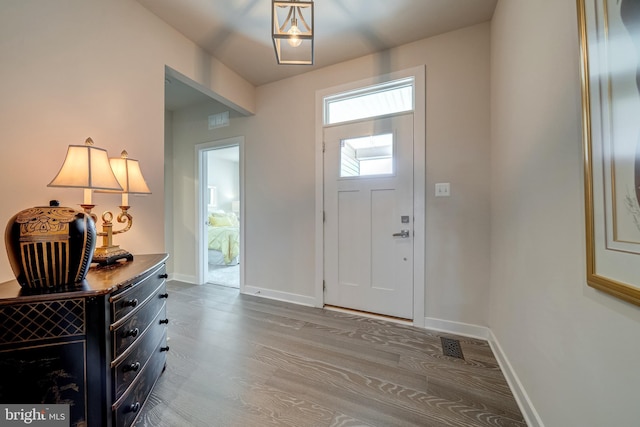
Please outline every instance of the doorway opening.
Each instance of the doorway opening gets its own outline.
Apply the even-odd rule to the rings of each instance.
[[[242,237],[242,175],[241,148],[242,138],[232,138],[197,146],[200,169],[200,213],[202,226],[200,236],[200,262],[201,282],[236,288],[240,288],[242,281],[242,254],[243,250]]]
[[[316,223],[315,301],[317,307],[334,306],[411,320],[414,326],[423,327],[425,319],[425,188],[426,179],[425,66],[420,66],[323,90],[316,92]]]

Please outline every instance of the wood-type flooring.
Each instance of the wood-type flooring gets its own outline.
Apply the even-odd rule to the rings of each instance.
[[[197,286],[174,281],[168,283],[169,351],[166,371],[161,375],[135,426],[185,427],[189,426],[230,427],[292,426],[296,427],[417,426],[526,426],[524,420],[487,342],[351,314],[308,307],[246,295],[239,295],[238,290],[214,285]],[[459,340],[464,359],[443,356],[441,336]]]

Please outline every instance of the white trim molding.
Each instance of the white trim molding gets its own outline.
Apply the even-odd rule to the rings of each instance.
[[[241,290],[241,294],[251,295],[281,301],[293,303],[306,306],[315,307],[315,298],[292,293],[252,286],[245,285],[243,290]]]
[[[191,275],[187,275],[176,273],[170,273],[168,276],[167,280],[170,281],[177,281],[190,284],[197,284],[197,280],[196,276]]]
[[[245,253],[245,219],[245,202],[244,198],[245,190],[245,183],[244,172],[245,168],[244,149],[245,139],[243,135],[212,141],[195,145],[195,173],[196,179],[194,183],[195,199],[197,203],[196,208],[194,230],[198,231],[195,237],[195,251],[196,257],[195,261],[196,273],[193,283],[200,284],[206,283],[208,267],[207,260],[207,217],[205,213],[208,195],[208,187],[206,177],[207,169],[205,153],[212,150],[233,146],[237,146],[239,150],[239,182],[240,232],[240,259],[244,261],[240,264],[239,275],[239,288],[242,293],[244,282],[246,262]]]
[[[485,340],[489,341],[490,331],[487,327],[477,325],[451,321],[434,318],[425,317],[424,322],[424,328],[431,330],[449,333],[462,336]]]
[[[527,426],[532,427],[545,427],[539,415],[535,409],[527,393],[497,339],[491,330],[487,328],[489,335],[488,341],[509,386],[526,422]]]

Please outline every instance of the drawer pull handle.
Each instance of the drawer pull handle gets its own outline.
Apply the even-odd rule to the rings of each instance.
[[[138,334],[140,329],[136,328],[125,332],[124,334],[124,338],[131,337],[136,337]]]
[[[123,372],[134,371],[134,372],[138,371],[140,367],[140,363],[138,362],[134,362],[136,363],[132,363],[129,365],[125,365],[123,368]]]
[[[166,274],[162,274],[158,276],[161,278],[166,279],[168,278],[168,274],[164,273]]]
[[[138,303],[138,300],[136,299],[131,299],[133,300],[128,300],[124,302],[124,306],[127,307],[136,307]]]
[[[169,323],[169,319],[162,319],[164,320],[160,320],[159,323],[160,324],[167,324]]]
[[[164,298],[168,298],[169,294],[168,296],[168,293],[163,293],[165,294],[159,294],[159,298],[163,299]]]
[[[139,411],[140,407],[141,406],[139,402],[136,402],[132,404],[128,407],[129,412],[137,413]]]
[[[170,347],[168,346],[164,346],[166,347],[160,347],[160,352],[168,352]]]

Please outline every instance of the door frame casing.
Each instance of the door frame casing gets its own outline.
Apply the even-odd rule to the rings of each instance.
[[[204,210],[206,204],[208,188],[207,179],[204,175],[207,170],[205,163],[206,159],[205,152],[217,149],[234,146],[238,146],[239,150],[239,193],[238,198],[240,202],[240,208],[239,233],[240,245],[239,288],[241,293],[244,292],[244,283],[246,259],[245,256],[244,210],[245,206],[244,195],[244,136],[239,136],[198,144],[195,146],[196,180],[195,184],[196,200],[195,230],[198,230],[195,237],[196,251],[196,280],[198,285],[203,285],[206,281],[208,267],[205,258],[207,256],[206,249],[206,223],[207,219]]]
[[[323,154],[324,126],[323,119],[324,111],[323,98],[331,95],[402,78],[414,77],[414,125],[413,162],[414,235],[413,242],[414,263],[413,270],[413,326],[424,327],[425,321],[425,264],[426,192],[426,76],[425,65],[420,66],[321,90],[316,91],[315,143],[315,204],[316,208],[315,217],[315,272],[314,277],[315,307],[324,307],[324,175]]]

